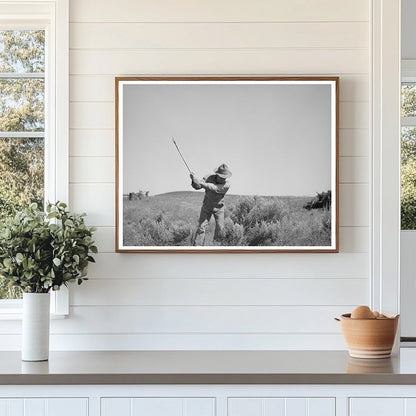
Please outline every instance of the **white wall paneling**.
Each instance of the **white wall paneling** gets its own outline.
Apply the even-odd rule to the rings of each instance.
[[[340,226],[369,226],[370,221],[369,214],[370,216],[369,207],[369,185],[367,184],[341,183],[339,187],[339,205],[340,215],[339,220]]]
[[[369,134],[367,129],[340,129],[339,134],[339,152],[340,156],[360,156],[364,157],[369,155]]]
[[[107,227],[97,227],[94,236],[95,241],[97,246],[100,247],[100,253],[114,253],[115,249],[115,227],[111,226]]]
[[[333,318],[348,310],[353,305],[341,306],[298,307],[260,306],[155,306],[96,306],[72,306],[70,312],[73,318],[62,321],[51,321],[51,335],[70,334],[76,331],[80,334],[125,334],[143,333],[148,334],[199,334],[206,335],[218,333],[222,335],[233,334],[256,334],[260,335],[277,334],[290,334],[317,333],[338,334],[339,324]],[[1,334],[19,334],[21,328],[6,324],[1,330]],[[124,316],[129,313],[131,317],[127,320]]]
[[[364,74],[369,72],[368,51],[361,49],[292,48],[288,49],[259,49],[208,49],[188,50],[176,49],[157,50],[153,49],[145,50],[127,50],[122,49],[110,50],[71,50],[70,55],[70,74],[100,75],[117,74],[240,74],[291,74],[295,75],[316,74],[338,74],[351,73]]]
[[[300,307],[306,306],[337,305],[352,305],[356,303],[365,303],[367,299],[367,279],[352,278],[348,279],[301,279],[293,278],[277,279],[271,278],[263,279],[259,278],[229,279],[219,278],[199,279],[196,275],[193,279],[169,278],[150,278],[124,279],[118,276],[113,276],[119,280],[119,284],[114,286],[114,279],[100,279],[92,278],[82,287],[73,288],[71,299],[71,304],[75,306],[90,305],[112,306],[123,305],[157,306],[162,305],[234,306],[238,305],[249,306],[276,305]],[[313,297],[309,295],[319,285],[319,291]]]
[[[226,3],[220,0],[210,1],[210,7],[202,7],[190,0],[180,0],[173,4],[168,0],[149,3],[143,0],[132,3],[128,0],[119,1],[116,5],[109,5],[103,8],[101,0],[72,0],[70,22],[197,22],[285,22],[336,21],[369,21],[369,4],[359,0],[317,0],[312,3],[307,0],[294,0],[290,2],[280,2],[277,7],[275,0],[262,0],[254,3],[248,0],[241,1],[233,0]]]
[[[78,307],[73,306],[71,310],[74,318],[59,325],[53,323],[51,328],[52,334],[69,333],[76,331],[82,334],[124,334],[144,333],[149,334],[217,334],[221,335],[232,334],[251,334],[255,335],[280,334],[324,333],[335,334],[339,331],[339,324],[332,318],[345,312],[346,307],[294,307],[288,308],[268,306],[264,307],[236,306],[200,306],[196,307],[174,306],[131,307],[127,306],[101,307],[88,306]],[[127,320],[124,316],[129,313],[133,315]]]
[[[56,351],[103,350],[211,350],[240,350],[243,345],[245,350],[339,350],[345,349],[345,342],[338,332],[330,333],[321,332],[285,333],[210,333],[166,333],[143,332],[137,333],[119,333],[113,329],[112,333],[90,333],[86,334],[77,332],[76,337],[73,333],[51,335],[51,349]],[[0,335],[0,350],[9,351],[19,346],[21,335]],[[145,310],[146,316],[151,317],[151,310]],[[107,312],[111,314],[111,307]]]
[[[92,157],[114,157],[115,153],[115,149],[114,140],[115,134],[113,129],[81,130],[72,129],[70,133],[70,151],[71,157],[89,156]],[[354,146],[354,143],[346,143],[345,146]],[[350,142],[354,142],[354,138],[344,140]]]
[[[86,223],[91,225],[110,226],[114,225],[115,210],[114,201],[114,183],[100,183],[71,183],[69,186],[71,209],[76,212],[86,212],[87,214]]]
[[[115,121],[115,108],[113,103],[101,102],[76,102],[70,104],[71,115],[70,126],[73,129],[113,129]]]
[[[270,22],[258,23],[174,23],[168,24],[160,23],[71,23],[71,49],[126,49],[130,50],[141,49],[226,49],[273,48],[343,48],[368,48],[368,22],[326,22],[322,23],[312,22],[297,23],[293,22],[279,23]]]
[[[210,256],[196,254],[191,256],[184,254],[179,255],[161,254],[156,256],[157,260],[162,263],[169,262],[170,267],[175,273],[169,274],[155,264],[155,255],[147,254],[139,256],[117,253],[96,254],[97,263],[90,265],[90,276],[113,279],[121,277],[134,279],[142,277],[167,278],[171,277],[208,279],[213,278],[227,278],[231,279],[238,278],[309,278],[313,279],[328,278],[368,278],[368,253],[343,253],[329,257],[325,255],[293,254],[283,254],[278,256],[278,261],[269,261],[267,256],[256,254],[252,256],[238,256],[238,272],[235,271],[235,256],[214,255]],[[210,265],[218,266],[219,270],[213,275]],[[140,275],[136,275],[139,269]]]
[[[344,252],[358,253],[360,252],[364,253],[368,252],[369,248],[369,227],[340,227],[340,249]]]
[[[71,195],[73,205],[87,210],[90,223],[98,227],[97,237],[100,251],[96,264],[90,267],[91,280],[73,292],[71,298],[72,322],[57,323],[55,331],[78,334],[79,346],[93,341],[89,331],[105,340],[106,345],[118,348],[123,343],[129,348],[168,348],[174,346],[181,348],[277,348],[344,347],[339,328],[331,318],[369,300],[369,164],[370,98],[369,49],[370,13],[369,2],[320,0],[312,6],[308,1],[245,3],[210,3],[209,8],[196,8],[192,2],[184,1],[172,7],[166,2],[145,5],[137,2],[124,9],[123,5],[90,1],[71,1],[71,67],[70,86],[71,108]],[[340,255],[225,256],[221,255],[114,255],[114,190],[109,172],[99,173],[113,161],[102,157],[113,157],[114,95],[114,76],[139,74],[265,74],[340,75],[340,83],[340,198]]]
[[[373,105],[371,0],[309,0],[212,1],[205,8],[189,0],[151,2],[122,0],[70,0],[70,207],[76,211],[88,213],[87,222],[98,227],[96,238],[100,252],[96,257],[97,263],[90,266],[90,281],[73,290],[70,297],[70,319],[52,322],[51,347],[58,349],[167,349],[171,348],[308,349],[345,348],[344,340],[333,317],[349,311],[356,305],[370,303],[370,279],[372,218],[370,196],[372,187],[371,110]],[[164,254],[114,254],[115,213],[114,154],[114,76],[159,75],[332,75],[340,78],[340,254],[335,254]],[[19,323],[12,323],[0,330],[0,348],[18,346]]]
[[[369,183],[369,177],[368,164],[369,162],[368,157],[357,157],[341,156],[339,159],[339,167],[340,183]]]
[[[70,183],[115,183],[115,162],[114,157],[107,157],[98,156],[94,157],[70,157]]]

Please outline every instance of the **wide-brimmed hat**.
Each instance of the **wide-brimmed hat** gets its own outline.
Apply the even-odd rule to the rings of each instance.
[[[222,178],[226,179],[232,176],[232,172],[231,172],[226,164],[221,164],[217,169],[215,172],[215,174]]]

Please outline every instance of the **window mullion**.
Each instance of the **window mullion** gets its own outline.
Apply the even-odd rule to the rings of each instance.
[[[407,117],[403,116],[405,117],[401,117],[401,124],[412,125],[412,122],[414,122],[416,126],[416,117]]]
[[[35,131],[15,132],[11,132],[5,131],[7,132],[0,132],[0,138],[44,138],[45,136],[45,132],[43,131],[39,131],[33,132]]]
[[[0,79],[45,79],[45,73],[23,73],[19,72],[13,73],[1,73],[0,71]]]
[[[416,126],[416,117],[402,117],[401,120],[401,126],[404,127],[412,127]]]

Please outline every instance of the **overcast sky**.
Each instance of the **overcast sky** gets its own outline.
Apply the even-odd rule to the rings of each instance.
[[[192,190],[188,172],[171,140],[174,136],[185,158],[193,171],[200,177],[211,172],[221,164],[226,163],[232,172],[230,194],[253,195],[311,195],[331,188],[331,87],[327,85],[238,84],[178,85],[160,83],[156,85],[130,84],[123,86],[123,174],[124,178],[123,193],[149,190],[151,195],[175,191]]]

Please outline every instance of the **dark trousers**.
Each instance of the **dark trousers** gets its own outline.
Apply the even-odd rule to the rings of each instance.
[[[205,232],[210,220],[212,215],[213,215],[216,223],[214,235],[214,241],[220,241],[223,235],[224,225],[224,215],[225,207],[210,209],[204,206],[202,206],[198,223],[198,226],[194,236],[193,245],[196,246],[205,246]]]

